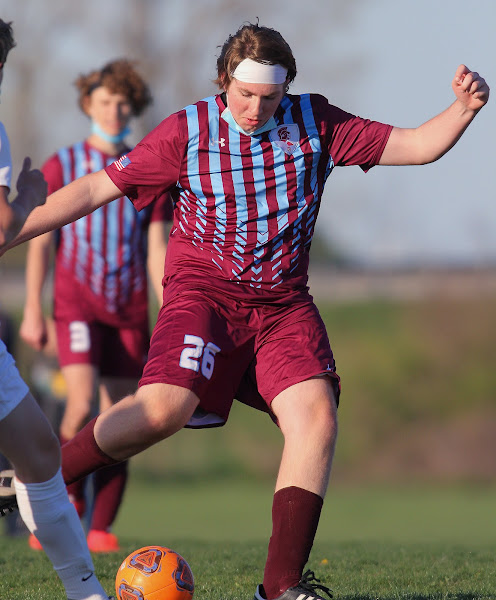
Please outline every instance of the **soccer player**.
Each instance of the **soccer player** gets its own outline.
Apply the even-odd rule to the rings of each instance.
[[[288,44],[276,30],[248,23],[227,39],[217,60],[219,95],[208,97],[166,118],[126,157],[99,172],[80,179],[51,196],[44,207],[36,208],[15,244],[43,233],[127,194],[140,211],[168,190],[175,202],[174,221],[166,258],[164,301],[153,334],[148,359],[137,392],[120,401],[90,423],[62,449],[64,475],[69,482],[103,466],[124,460],[185,427],[226,422],[234,398],[267,411],[282,431],[284,445],[272,506],[273,526],[263,580],[254,594],[257,600],[321,598],[327,590],[310,571],[303,573],[312,546],[329,478],[336,437],[339,381],[325,328],[306,285],[309,251],[324,185],[335,166],[358,165],[365,171],[376,165],[426,164],[437,160],[454,145],[488,99],[489,89],[483,78],[463,65],[457,68],[452,84],[455,100],[446,110],[417,128],[403,129],[357,117],[331,105],[321,94],[289,95],[288,87],[296,76],[295,60]]]
[[[67,387],[67,398],[59,435],[62,444],[71,439],[90,420],[95,394],[99,389],[99,409],[104,410],[135,389],[143,369],[149,345],[147,266],[160,307],[162,303],[162,281],[166,242],[165,236],[166,222],[172,218],[172,203],[166,194],[142,212],[137,212],[130,200],[124,196],[54,233],[48,233],[31,241],[28,248],[26,271],[26,300],[20,336],[36,350],[42,350],[48,341],[48,331],[43,312],[42,291],[48,269],[52,245],[56,240],[54,293],[54,314],[59,362]],[[87,74],[80,75],[76,81],[79,107],[90,120],[91,132],[85,140],[61,149],[47,160],[42,169],[50,194],[77,178],[99,170],[114,162],[131,150],[125,142],[131,119],[142,114],[151,101],[150,89],[130,61],[122,59],[113,61]],[[94,500],[87,540],[91,552],[107,552],[119,550],[118,538],[110,531],[122,500],[127,478],[127,461],[96,472],[93,479]],[[85,512],[85,479],[68,486],[69,494],[81,517]],[[36,538],[31,536],[29,542],[33,549],[42,549]]]
[[[20,513],[30,531],[36,534],[64,586],[68,598],[75,600],[106,600],[107,596],[94,574],[94,569],[83,531],[76,511],[69,501],[60,468],[60,448],[59,443],[48,421],[20,376],[13,359],[7,351],[4,343],[0,339],[0,452],[6,456],[14,466],[16,477],[9,473],[1,478],[0,497],[0,514],[9,507],[5,503],[6,497],[14,484]],[[4,126],[0,122],[0,250],[14,237],[33,208],[45,202],[47,189],[42,173],[37,170],[30,170],[30,159],[26,158],[17,182],[18,195],[12,203],[8,202],[12,170],[9,145]],[[3,69],[9,52],[15,45],[11,24],[0,19],[0,84],[3,77]]]

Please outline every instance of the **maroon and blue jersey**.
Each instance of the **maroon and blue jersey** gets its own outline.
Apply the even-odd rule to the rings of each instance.
[[[309,252],[325,182],[335,166],[358,165],[365,171],[379,162],[392,127],[352,115],[332,105],[321,95],[285,95],[274,116],[275,127],[260,134],[247,135],[234,128],[221,116],[226,107],[222,94],[208,97],[168,117],[122,159],[106,168],[107,173],[122,192],[130,198],[138,210],[147,207],[165,192],[170,191],[174,202],[174,224],[167,251],[166,276],[184,273],[240,283],[247,292],[247,286],[267,291],[306,286]]]
[[[61,289],[76,285],[84,296],[81,300],[94,307],[101,319],[111,324],[141,322],[148,309],[146,260],[147,252],[147,229],[150,222],[170,220],[170,198],[158,194],[157,199],[144,211],[138,212],[128,198],[124,196],[84,217],[61,228],[57,233],[55,276],[55,298]],[[47,160],[41,169],[48,183],[48,193],[50,194],[80,177],[99,170],[115,161],[118,157],[105,154],[83,141],[72,146],[63,148]]]

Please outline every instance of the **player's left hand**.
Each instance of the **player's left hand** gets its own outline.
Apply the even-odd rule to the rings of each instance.
[[[452,83],[452,87],[457,98],[468,110],[478,111],[486,104],[489,98],[490,89],[485,80],[477,72],[473,72],[466,66],[462,64],[458,68]]]
[[[30,157],[25,157],[23,163],[22,169],[17,180],[17,190],[22,199],[22,203],[28,214],[36,207],[45,203],[47,195],[47,183],[44,178],[43,174],[40,170],[31,168],[31,161]]]

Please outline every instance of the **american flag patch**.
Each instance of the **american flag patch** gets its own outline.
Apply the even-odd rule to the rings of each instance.
[[[127,155],[125,155],[120,158],[114,162],[114,164],[119,171],[122,171],[125,167],[131,163],[131,162]]]

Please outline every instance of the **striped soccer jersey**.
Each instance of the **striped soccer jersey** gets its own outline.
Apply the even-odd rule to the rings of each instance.
[[[147,311],[147,278],[146,265],[147,243],[147,229],[149,222],[157,220],[168,220],[166,199],[162,197],[143,213],[138,213],[129,199],[124,196],[98,209],[91,214],[61,228],[57,233],[56,265],[55,270],[55,296],[60,289],[78,284],[79,293],[83,293],[87,304],[98,308],[99,314],[105,322],[105,313],[115,319],[126,322],[130,319],[142,320]],[[110,156],[99,151],[84,141],[60,150],[46,161],[42,169],[48,184],[48,192],[52,193],[65,185],[82,176],[99,170],[116,160],[116,156]]]
[[[334,166],[360,165],[364,171],[378,163],[391,130],[390,126],[357,117],[329,104],[323,96],[306,94],[301,96],[285,95],[275,114],[275,128],[257,135],[247,135],[231,127],[221,115],[226,107],[223,95],[208,97],[168,117],[136,146],[121,163],[108,166],[106,171],[114,182],[134,203],[139,211],[165,190],[170,191],[174,201],[174,224],[167,253],[166,277],[181,271],[233,281],[268,290],[306,285],[309,251],[325,183]]]

